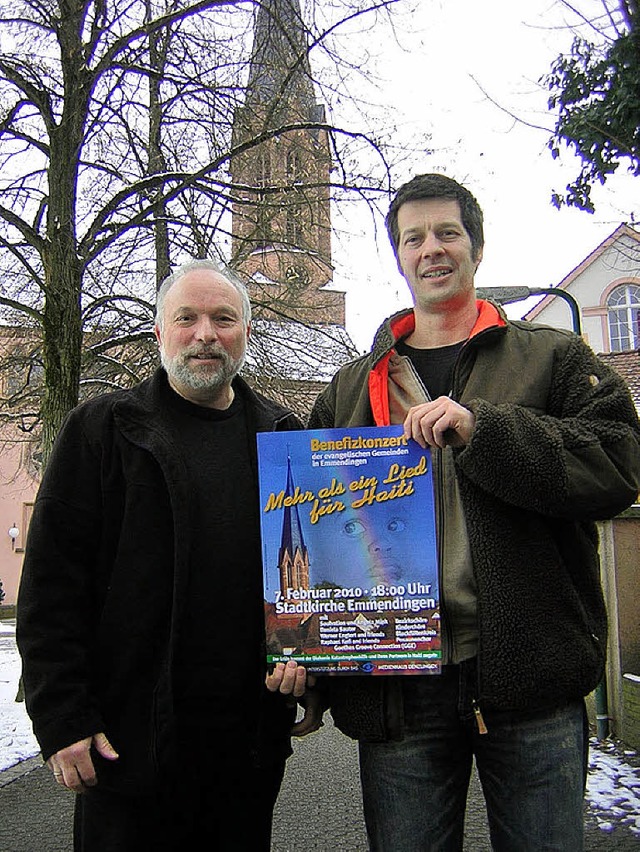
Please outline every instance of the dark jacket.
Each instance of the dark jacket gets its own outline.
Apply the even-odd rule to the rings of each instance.
[[[45,759],[60,749],[103,730],[121,756],[115,763],[97,762],[101,784],[135,791],[154,783],[158,770],[168,763],[172,745],[172,660],[181,631],[189,562],[189,503],[192,498],[184,464],[171,438],[161,397],[166,390],[166,373],[162,370],[132,390],[117,392],[88,401],[71,412],[59,434],[37,496],[30,528],[18,603],[17,642],[22,655],[27,708]],[[255,730],[246,732],[258,754],[265,738],[280,742],[288,754],[291,713],[280,696],[268,693],[262,682],[255,682],[255,694],[236,698],[256,705]],[[251,440],[248,450],[257,476],[255,432],[301,428],[291,412],[255,393],[238,377],[233,389],[244,397]]]
[[[613,517],[637,499],[640,477],[640,429],[631,397],[622,380],[574,334],[523,322],[511,322],[492,304],[479,302],[479,320],[456,362],[451,396],[473,411],[477,422],[469,445],[449,452],[463,508],[477,594],[478,646],[478,698],[481,705],[511,710],[546,706],[585,695],[597,685],[603,673],[606,647],[606,616],[599,578],[598,539],[594,521]],[[385,424],[390,418],[389,365],[393,362],[395,341],[413,330],[413,311],[400,312],[385,323],[377,333],[372,352],[341,369],[315,403],[309,428]],[[397,678],[331,678],[328,684],[332,713],[339,727],[353,737],[375,740],[402,736],[401,692]]]

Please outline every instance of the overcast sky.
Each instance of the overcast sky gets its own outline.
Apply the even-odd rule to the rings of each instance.
[[[525,4],[504,0],[422,0],[416,13],[401,20],[399,39],[405,50],[385,43],[375,70],[389,81],[379,88],[381,103],[397,106],[401,117],[400,134],[415,146],[434,149],[402,167],[394,177],[397,184],[423,171],[442,171],[464,183],[476,195],[485,213],[485,253],[475,281],[478,286],[548,286],[556,284],[623,221],[634,222],[638,185],[621,164],[619,176],[594,193],[597,208],[594,216],[574,209],[555,210],[550,201],[552,189],[561,190],[578,174],[579,161],[567,152],[560,161],[553,161],[546,145],[554,122],[547,109],[547,93],[538,82],[559,52],[569,52],[573,36],[566,24],[569,15],[556,0],[530,0]],[[369,229],[361,241],[350,240],[347,253],[335,242],[336,281],[348,277],[347,327],[360,350],[368,349],[375,329],[388,313],[410,303],[405,284],[397,272],[384,233]],[[600,0],[575,0],[583,13],[602,12]],[[548,129],[541,131],[522,122]]]

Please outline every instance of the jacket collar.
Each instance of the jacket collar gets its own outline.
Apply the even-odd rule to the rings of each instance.
[[[384,355],[400,340],[407,337],[415,329],[415,314],[413,309],[405,309],[391,316],[379,329],[375,336],[372,352],[376,359]],[[492,302],[478,299],[476,303],[478,315],[470,334],[469,339],[490,328],[506,326],[507,319],[502,308]]]
[[[388,364],[396,343],[410,334],[415,327],[415,315],[413,309],[406,309],[391,316],[380,328],[376,334],[372,348],[373,364],[368,381],[370,402],[375,424],[384,425],[390,422],[388,383]],[[506,329],[508,320],[502,309],[494,303],[484,300],[477,300],[478,315],[469,337],[470,341],[488,331]]]
[[[160,366],[152,376],[129,391],[124,391],[116,406],[116,415],[120,422],[133,426],[137,425],[144,430],[160,425],[164,422],[162,396],[168,384],[166,372]],[[286,408],[253,390],[241,376],[236,376],[233,381],[233,390],[247,402],[247,410],[255,426],[256,431],[264,431],[276,428],[285,421],[295,421],[293,414]],[[301,428],[299,423],[295,428]]]

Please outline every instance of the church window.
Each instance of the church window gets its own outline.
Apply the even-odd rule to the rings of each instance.
[[[257,184],[261,187],[268,187],[271,183],[271,162],[269,152],[261,152],[257,159]]]
[[[295,247],[302,247],[303,231],[299,209],[291,207],[287,210],[286,221],[286,239],[288,244]]]
[[[298,151],[292,149],[288,151],[287,156],[286,168],[287,172],[287,177],[290,182],[294,183],[300,180],[301,176],[301,164],[300,155]]]
[[[623,284],[612,291],[607,300],[609,332],[611,351],[616,352],[636,349],[640,347],[640,286],[633,284]]]
[[[256,210],[256,248],[266,248],[270,243],[270,216],[265,201],[263,200],[258,202]]]

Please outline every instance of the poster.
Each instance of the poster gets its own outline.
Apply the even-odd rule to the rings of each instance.
[[[433,477],[430,452],[404,436],[401,425],[258,434],[261,531],[265,598],[265,616],[268,664],[295,659],[316,674],[378,675],[439,673],[441,663],[438,574]]]

